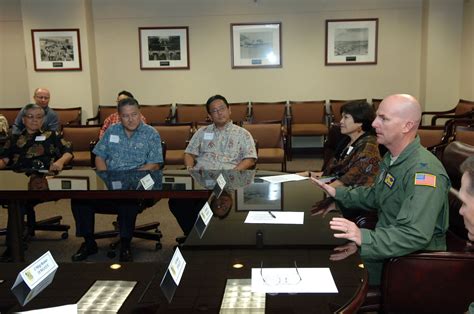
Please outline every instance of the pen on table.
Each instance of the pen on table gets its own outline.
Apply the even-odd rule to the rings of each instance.
[[[276,216],[270,211],[267,212],[274,218],[276,218]]]

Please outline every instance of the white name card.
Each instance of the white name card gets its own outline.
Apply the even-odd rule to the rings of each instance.
[[[213,215],[213,213],[210,207],[208,202],[207,201],[201,210],[200,210],[199,214],[201,218],[206,226],[208,225]]]
[[[178,286],[180,281],[186,265],[186,262],[179,249],[180,248],[176,248],[176,249],[170,263],[168,267],[168,270],[176,284]]]
[[[221,190],[225,188],[226,182],[222,174],[220,174],[217,178],[217,183]]]
[[[140,181],[142,185],[145,190],[149,190],[154,186],[154,182],[155,183],[150,174],[145,175]]]

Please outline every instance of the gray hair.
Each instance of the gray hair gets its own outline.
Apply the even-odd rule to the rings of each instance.
[[[467,174],[470,180],[470,186],[467,187],[466,190],[469,194],[474,196],[474,156],[472,156],[468,158],[460,165],[461,172]]]

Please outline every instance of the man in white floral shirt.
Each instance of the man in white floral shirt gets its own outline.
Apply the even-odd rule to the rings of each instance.
[[[211,97],[207,100],[206,107],[209,116],[213,124],[201,128],[195,133],[185,151],[184,163],[187,169],[226,170],[230,169],[241,170],[252,168],[255,164],[257,156],[254,140],[249,132],[243,128],[232,123],[231,118],[231,110],[227,101],[222,95],[216,95]]]

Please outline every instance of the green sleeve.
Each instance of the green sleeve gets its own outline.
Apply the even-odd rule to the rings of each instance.
[[[437,178],[436,187],[419,185],[415,185],[414,177],[415,173],[405,176],[401,193],[405,195],[399,211],[395,208],[389,209],[390,203],[388,203],[384,209],[384,215],[396,214],[391,223],[381,224],[379,219],[376,230],[361,229],[362,236],[361,253],[362,258],[373,259],[382,259],[390,257],[405,255],[421,249],[436,250],[445,250],[446,247],[444,235],[448,226],[448,200],[447,196],[450,184],[449,180],[445,175],[441,174],[436,175]]]
[[[361,186],[357,187],[340,187],[336,188],[336,193],[335,200],[341,205],[345,208],[354,209],[359,209],[372,210],[377,208],[375,193],[375,187],[373,186],[365,187],[367,186]]]

